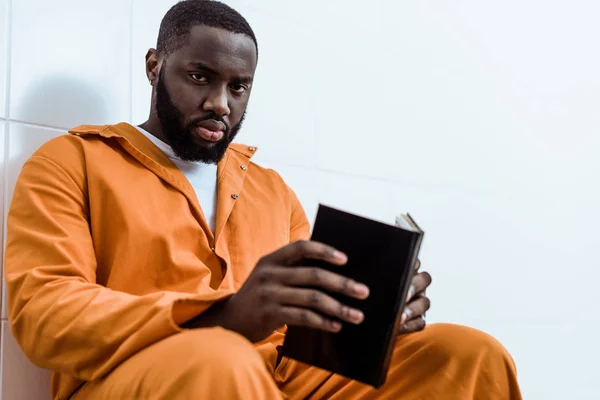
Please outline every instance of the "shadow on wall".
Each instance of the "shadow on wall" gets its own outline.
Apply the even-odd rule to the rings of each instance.
[[[28,123],[38,124],[53,128],[52,130],[41,127],[18,125],[12,127],[9,134],[8,182],[7,190],[9,204],[18,175],[27,159],[41,146],[46,142],[59,135],[65,134],[67,130],[82,124],[107,124],[107,107],[102,97],[88,85],[82,81],[64,76],[55,77],[50,76],[37,81],[40,82],[31,86],[31,91],[24,97],[20,113],[16,116],[18,120]]]
[[[105,124],[108,113],[105,100],[85,82],[65,76],[54,77],[50,76],[39,80],[24,98],[16,119],[22,121],[66,130],[81,124]],[[1,395],[2,400],[34,400],[48,398],[50,393],[50,373],[35,366],[27,359],[14,339],[9,329],[3,329],[2,370]],[[38,148],[50,139],[65,133],[65,131],[34,126],[15,124],[9,130],[9,147],[7,200],[11,201],[15,183],[24,163]]]
[[[50,130],[42,127],[34,127],[16,126],[11,129],[9,140],[10,155],[8,165],[9,180],[8,193],[10,201],[15,181],[25,161],[43,144],[49,140],[66,132],[65,131],[80,124],[105,124],[107,117],[107,107],[101,95],[85,82],[66,76],[49,76],[40,78],[37,82],[31,85],[30,90],[22,99],[16,119],[23,122],[37,124],[53,128],[64,129],[64,131]]]
[[[81,124],[105,124],[108,112],[106,101],[93,87],[84,81],[68,76],[48,76],[40,79],[32,85],[30,90],[23,99],[21,110],[23,110],[18,116],[18,120],[44,125],[51,127],[68,129]]]

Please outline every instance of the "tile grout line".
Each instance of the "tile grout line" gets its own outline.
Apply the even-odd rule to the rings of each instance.
[[[275,171],[277,167],[285,167],[297,169],[301,169],[313,172],[320,172],[328,174],[333,174],[345,177],[372,181],[394,185],[406,186],[426,190],[455,190],[478,195],[492,195],[496,192],[488,191],[475,190],[464,187],[458,187],[454,186],[450,187],[439,185],[424,185],[409,181],[397,181],[387,178],[383,178],[367,175],[363,175],[355,173],[351,173],[320,167],[319,165],[313,166],[307,166],[279,161],[274,159],[263,159],[264,163],[270,168],[269,164],[273,164]],[[68,128],[59,127],[30,122],[21,120],[7,119],[0,118],[0,121],[5,121],[9,123],[16,123],[37,128],[43,128],[66,133]],[[257,164],[264,167],[260,161]]]
[[[48,129],[56,131],[67,132],[68,128],[59,127],[47,125],[31,122],[29,122],[21,120],[11,119],[7,119],[6,122],[10,123],[14,123],[32,127]]]
[[[319,165],[313,166],[305,166],[278,161],[265,159],[264,161],[268,168],[272,168],[269,164],[273,164],[273,169],[277,170],[278,166],[306,170],[313,172],[319,172],[337,175],[345,177],[371,181],[382,183],[386,183],[390,185],[406,186],[419,189],[428,190],[452,190],[475,194],[476,195],[491,195],[496,192],[490,191],[483,191],[464,187],[435,185],[425,185],[417,183],[413,181],[396,181],[391,179],[345,172],[321,167]],[[256,163],[261,166],[261,162]]]

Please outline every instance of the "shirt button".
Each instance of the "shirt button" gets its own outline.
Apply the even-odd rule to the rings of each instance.
[[[239,196],[236,194],[232,194],[231,196],[234,200],[238,199]]]
[[[241,165],[240,168],[244,171],[248,170],[246,169],[248,168],[244,165]]]
[[[257,147],[251,146],[247,149],[250,149],[248,150],[253,152],[257,149],[255,148]]]

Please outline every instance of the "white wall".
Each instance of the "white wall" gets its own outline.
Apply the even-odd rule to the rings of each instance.
[[[600,323],[598,282],[600,278],[600,50],[600,3],[594,0],[549,1],[533,0],[480,1],[304,0],[229,0],[247,17],[257,33],[260,49],[259,67],[247,122],[238,140],[259,146],[258,161],[279,171],[299,195],[312,219],[319,201],[365,215],[391,221],[397,212],[410,211],[427,232],[421,261],[434,277],[430,321],[450,321],[475,326],[497,336],[515,356],[525,399],[592,399],[600,397]],[[148,112],[150,88],[145,78],[143,60],[147,48],[154,45],[160,18],[174,1],[122,0],[89,1],[0,0],[0,133],[4,138],[4,206],[9,203],[14,182],[24,160],[44,141],[79,123],[143,122]],[[26,364],[2,322],[2,400],[47,398],[47,376],[38,370],[34,378],[19,378]]]

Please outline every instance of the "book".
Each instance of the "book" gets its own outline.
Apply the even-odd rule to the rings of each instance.
[[[365,317],[361,324],[356,325],[340,320],[342,330],[336,333],[298,326],[288,326],[282,350],[282,355],[378,388],[384,384],[395,344],[402,312],[405,306],[408,290],[414,274],[417,259],[424,233],[407,213],[396,217],[395,224],[388,224],[320,204],[310,239],[330,245],[348,255],[348,263],[343,266],[336,266],[320,260],[304,260],[303,265],[314,266],[338,273],[365,284],[370,288],[370,296],[363,301],[335,293],[327,293],[342,303],[362,311]]]

